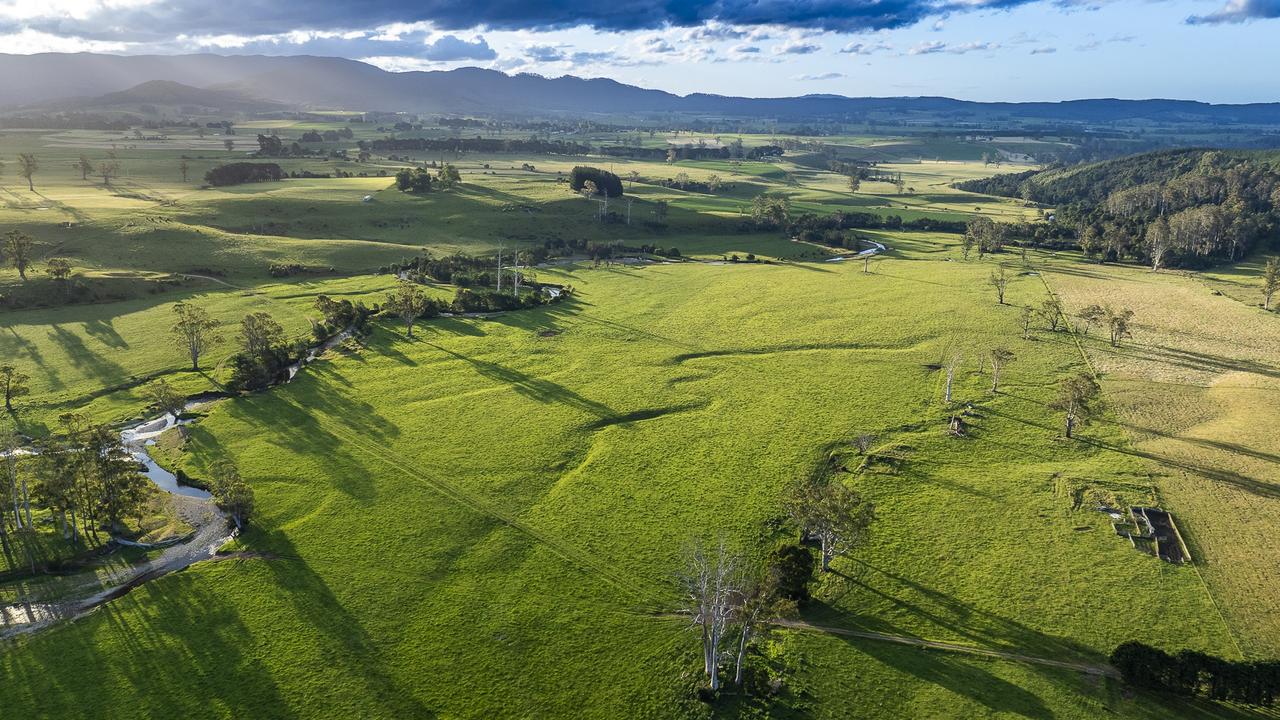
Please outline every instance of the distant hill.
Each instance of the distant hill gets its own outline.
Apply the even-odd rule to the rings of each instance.
[[[256,99],[236,91],[194,87],[170,80],[151,80],[125,90],[108,93],[94,98],[63,101],[49,106],[55,109],[60,106],[80,110],[101,110],[106,109],[135,110],[141,106],[172,107],[182,108],[195,107],[215,110],[226,113],[257,113],[279,111],[289,109],[288,105],[276,101]]]
[[[858,119],[870,113],[923,122],[944,119],[975,124],[1014,120],[1046,123],[1106,123],[1138,119],[1167,123],[1280,125],[1280,103],[1221,105],[1179,100],[1088,99],[1059,102],[1009,103],[971,102],[942,97],[854,98],[826,94],[787,98],[747,98],[698,93],[685,96],[623,84],[609,79],[550,78],[529,74],[508,75],[497,71],[471,68],[442,71],[392,73],[349,59],[308,56],[223,56],[204,54],[169,56],[125,56],[50,53],[33,55],[0,55],[0,103],[9,110],[70,98],[98,98],[144,86],[140,93],[189,94],[172,86],[150,86],[157,80],[249,98],[267,98],[277,103],[311,108],[458,113],[550,113],[588,115],[671,113],[790,119]]]

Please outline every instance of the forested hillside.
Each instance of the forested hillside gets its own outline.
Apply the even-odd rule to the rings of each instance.
[[[956,187],[970,191],[1019,198],[1057,208],[1056,222],[1073,228],[1084,252],[1110,259],[1135,259],[1159,265],[1202,265],[1210,262],[1237,260],[1252,250],[1274,244],[1280,212],[1280,159],[1273,153],[1181,150],[1146,154],[1080,166],[1026,172],[964,182]]]

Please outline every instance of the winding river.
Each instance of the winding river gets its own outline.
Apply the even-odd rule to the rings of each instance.
[[[175,510],[193,530],[178,541],[151,546],[112,537],[112,543],[161,550],[157,556],[143,563],[115,571],[104,571],[104,578],[91,569],[67,580],[57,599],[28,598],[0,607],[0,639],[33,632],[64,620],[75,619],[145,583],[200,562],[219,558],[219,550],[236,536],[228,518],[216,505],[208,491],[181,484],[175,474],[163,468],[153,460],[147,450],[163,432],[194,421],[167,413],[124,428],[120,433],[121,442],[140,466],[143,472],[158,488],[171,496]],[[349,328],[310,348],[304,357],[288,367],[286,383],[293,380],[300,370],[323,353],[348,339],[353,333]],[[228,396],[217,392],[190,397],[182,414],[203,408]],[[25,455],[39,454],[37,448],[21,448],[15,452]]]

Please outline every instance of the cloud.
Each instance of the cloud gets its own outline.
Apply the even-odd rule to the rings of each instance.
[[[806,55],[815,53],[821,50],[821,46],[811,43],[807,43],[797,40],[793,40],[775,47],[771,51],[776,55]]]
[[[995,50],[1001,46],[997,43],[987,42],[973,42],[954,44],[941,41],[929,41],[920,43],[909,49],[908,54],[913,55],[922,55],[942,53],[961,54],[978,51]]]
[[[871,43],[851,42],[837,52],[844,54],[870,55],[880,51],[887,51],[893,49],[889,44],[882,42]]]
[[[816,74],[805,74],[794,76],[792,79],[796,81],[821,81],[837,79],[846,77],[844,73],[836,72],[827,72]]]
[[[1057,47],[1045,46],[1032,49],[1029,54],[1033,55],[1052,54],[1057,52]]]
[[[729,37],[749,28],[766,27],[848,33],[908,27],[930,18],[991,9],[1006,9],[1042,0],[711,0],[635,0],[629,3],[602,3],[597,0],[530,0],[521,3],[508,0],[361,0],[277,0],[268,4],[257,0],[21,0],[0,5],[0,16],[38,31],[93,40],[162,42],[180,33],[253,36],[280,34],[282,29],[326,32],[368,29],[396,23],[408,24],[427,23],[434,31],[489,30],[549,30],[587,26],[603,32],[707,27],[710,34]]]
[[[468,40],[452,34],[433,36],[424,31],[390,32],[380,30],[339,32],[297,31],[271,35],[245,36],[231,34],[217,35],[180,35],[159,49],[177,52],[197,50],[233,51],[243,54],[288,55],[303,54],[348,57],[396,57],[428,62],[444,62],[470,60],[494,60],[498,55],[481,35]]]
[[[762,50],[757,46],[745,44],[740,44],[730,48],[730,52],[734,54],[759,54]]]
[[[566,45],[529,45],[524,48],[522,58],[512,59],[499,64],[506,69],[516,69],[539,65],[562,63],[576,68],[595,65],[599,66],[632,67],[655,65],[660,62],[653,58],[620,53],[615,50],[576,50]]]
[[[420,56],[424,59],[436,61],[477,60],[490,60],[496,58],[497,54],[487,43],[483,37],[478,37],[471,41],[461,39],[454,35],[443,35],[430,42],[426,43]]]
[[[1089,51],[1097,49],[1108,44],[1120,44],[1134,42],[1137,38],[1133,35],[1121,35],[1117,34],[1105,39],[1100,39],[1096,38],[1080,45],[1076,46],[1076,50],[1081,51]]]
[[[1215,12],[1205,15],[1194,15],[1187,18],[1185,23],[1193,25],[1237,23],[1260,19],[1273,19],[1280,18],[1280,0],[1230,0],[1227,4]]]

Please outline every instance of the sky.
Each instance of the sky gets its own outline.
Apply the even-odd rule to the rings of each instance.
[[[852,96],[943,96],[986,101],[1058,100],[1093,97],[1173,98],[1225,103],[1280,101],[1280,0],[686,0],[638,0],[611,3],[595,0],[47,0],[0,0],[0,52],[97,52],[117,54],[193,53],[339,56],[364,61],[392,71],[444,70],[465,66],[556,76],[604,77],[678,93],[703,92],[750,96],[789,96],[822,93]]]

